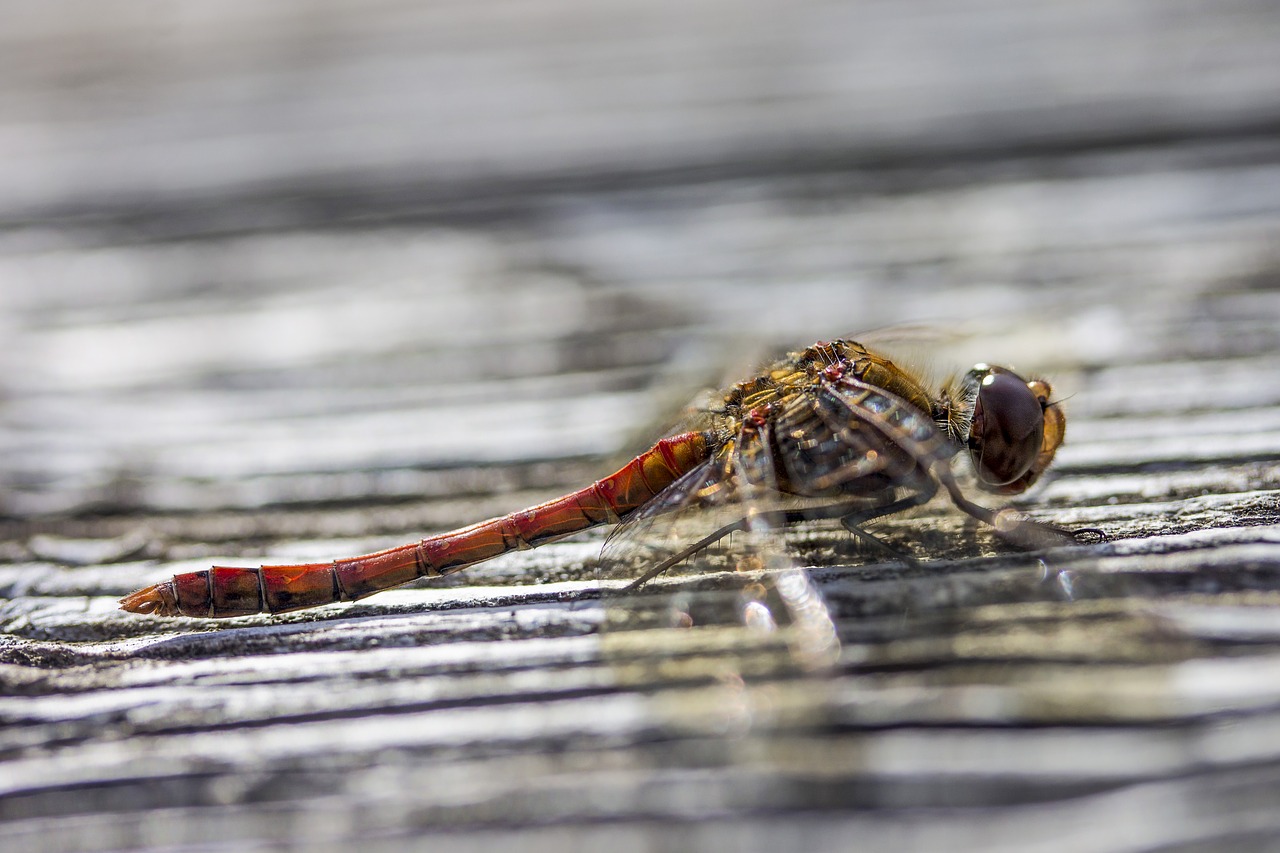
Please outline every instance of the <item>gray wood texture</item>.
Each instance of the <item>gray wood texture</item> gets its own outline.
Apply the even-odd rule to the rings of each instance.
[[[1280,10],[1269,2],[827,3],[386,3],[363,4],[13,4],[0,46],[0,516],[0,850],[592,849],[1280,850],[1280,191]],[[1016,505],[1039,519],[1105,530],[1109,541],[1029,554],[1013,551],[939,501],[872,527],[883,540],[922,558],[912,566],[857,547],[829,524],[792,529],[786,542],[833,619],[841,644],[834,664],[808,667],[795,635],[715,623],[668,627],[684,601],[731,612],[743,586],[775,576],[741,569],[740,542],[628,599],[599,598],[601,530],[358,602],[272,617],[156,620],[118,612],[114,599],[142,585],[213,564],[320,561],[386,547],[529,505],[590,482],[659,434],[698,388],[739,372],[759,350],[903,324],[929,326],[911,345],[940,376],[983,359],[1046,375],[1067,398],[1068,438],[1051,476]]]

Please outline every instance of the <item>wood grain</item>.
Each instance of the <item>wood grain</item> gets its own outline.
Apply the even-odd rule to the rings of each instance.
[[[79,18],[32,11],[1,36],[20,70],[0,82],[0,221],[0,848],[18,850],[329,848],[742,849],[1106,850],[1269,850],[1280,840],[1280,204],[1276,16],[1270,3],[1238,3],[800,4],[785,28],[776,7],[542,4],[381,4],[311,15],[292,5],[223,4],[204,21],[141,20],[126,4],[87,4]],[[1068,400],[1069,432],[1052,477],[1017,505],[1037,519],[1105,530],[1108,541],[1032,554],[1016,553],[939,502],[874,527],[883,541],[923,558],[914,566],[861,550],[832,526],[800,526],[787,538],[838,629],[841,656],[831,670],[804,671],[786,637],[726,625],[667,628],[673,600],[726,611],[759,575],[737,570],[732,546],[628,599],[601,598],[595,567],[604,533],[593,533],[355,603],[271,618],[151,620],[118,612],[113,600],[139,586],[212,564],[323,560],[390,546],[534,503],[588,482],[667,423],[698,386],[717,382],[762,348],[907,323],[942,329],[915,343],[941,375],[983,359],[1045,374]]]

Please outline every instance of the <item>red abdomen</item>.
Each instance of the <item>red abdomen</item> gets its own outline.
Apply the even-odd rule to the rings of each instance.
[[[177,575],[171,580],[140,590],[121,600],[123,610],[164,616],[230,617],[262,612],[275,613],[358,599],[421,577],[443,576],[515,549],[531,548],[596,525],[621,520],[708,457],[712,439],[704,432],[689,432],[663,439],[616,472],[583,489],[533,507],[377,553],[326,563],[245,568],[219,567]]]

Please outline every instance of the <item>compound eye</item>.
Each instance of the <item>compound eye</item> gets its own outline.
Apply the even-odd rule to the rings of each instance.
[[[978,387],[968,446],[979,478],[984,485],[994,487],[1004,486],[1017,480],[1028,471],[1036,460],[1044,439],[1045,425],[1043,409],[1046,401],[1039,399],[1023,378],[1004,368],[980,365],[968,374]]]

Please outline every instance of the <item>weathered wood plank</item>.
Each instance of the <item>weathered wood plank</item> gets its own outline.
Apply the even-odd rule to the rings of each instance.
[[[769,4],[679,10],[658,4],[614,8],[383,4],[309,18],[291,7],[225,3],[167,49],[125,5],[16,17],[0,38],[27,59],[2,81],[0,301],[0,847],[18,849],[310,847],[400,849],[427,836],[434,847],[836,849],[1072,850],[1270,849],[1280,837],[1280,618],[1280,148],[1267,136],[1276,118],[1276,16],[1268,3],[1005,5],[798,5],[793,30],[774,25]],[[1039,519],[1106,530],[1109,542],[1018,554],[939,503],[876,525],[877,536],[928,559],[913,566],[861,551],[829,524],[800,527],[788,537],[841,638],[835,667],[806,673],[781,632],[719,626],[666,629],[675,606],[734,612],[743,587],[771,576],[743,569],[732,545],[626,599],[601,599],[594,569],[601,531],[359,602],[271,618],[150,620],[118,612],[113,599],[141,584],[217,563],[323,559],[378,548],[530,504],[587,481],[755,344],[790,344],[902,322],[939,322],[952,332],[931,346],[940,373],[982,359],[1045,372],[1068,399],[1069,436],[1052,477],[1018,505]],[[625,616],[643,628],[601,632]]]

